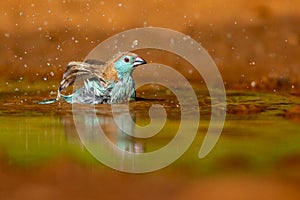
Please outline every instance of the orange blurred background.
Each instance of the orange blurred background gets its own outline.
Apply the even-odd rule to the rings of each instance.
[[[163,27],[176,30],[189,35],[200,43],[210,54],[216,63],[228,87],[240,85],[245,89],[249,87],[253,81],[263,88],[271,89],[283,85],[288,88],[297,86],[299,81],[300,66],[298,59],[300,52],[300,2],[296,0],[283,1],[279,0],[256,1],[224,0],[180,1],[176,0],[168,1],[157,0],[135,1],[126,0],[120,1],[96,1],[66,0],[56,1],[52,0],[44,1],[33,0],[27,1],[10,0],[0,2],[0,52],[1,56],[0,65],[1,79],[15,81],[20,79],[35,80],[60,80],[65,65],[71,60],[82,60],[95,46],[108,37],[125,30],[139,27],[150,26]],[[268,86],[269,82],[274,85]]]

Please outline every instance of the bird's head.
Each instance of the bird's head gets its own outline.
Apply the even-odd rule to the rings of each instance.
[[[116,69],[119,79],[122,75],[126,74],[130,74],[133,72],[134,68],[140,65],[145,64],[147,62],[136,54],[129,52],[125,52],[127,53],[122,53],[117,56],[116,58],[116,62],[114,64],[114,68]]]

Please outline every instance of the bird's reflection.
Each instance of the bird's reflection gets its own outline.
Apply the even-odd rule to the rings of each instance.
[[[129,130],[133,136],[135,129],[135,124],[131,124],[131,120],[135,121],[135,112],[129,111],[131,118],[121,109],[116,113],[112,114],[112,111],[109,105],[104,105],[100,108],[86,109],[81,109],[73,111],[73,115],[63,116],[62,118],[62,122],[65,128],[66,135],[68,142],[75,142],[80,139],[86,141],[97,143],[101,143],[101,138],[99,134],[104,133],[107,138],[115,145],[120,149],[124,151],[135,153],[143,153],[145,149],[144,145],[142,142],[142,140],[131,136],[124,132],[123,130]],[[81,137],[78,137],[77,131],[81,131]],[[74,112],[77,118],[78,119],[74,120]]]

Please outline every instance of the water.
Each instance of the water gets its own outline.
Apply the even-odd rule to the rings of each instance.
[[[183,156],[171,167],[176,169],[176,165],[194,165],[190,173],[196,173],[203,171],[215,172],[216,163],[228,157],[239,155],[247,164],[251,171],[258,171],[265,167],[273,167],[280,157],[299,151],[300,125],[284,117],[284,113],[299,102],[298,98],[281,95],[245,92],[231,92],[227,93],[228,103],[228,112],[225,126],[220,139],[215,148],[206,159],[198,160],[197,154],[201,145],[209,123],[210,113],[210,102],[209,97],[205,92],[200,95],[199,100],[201,118],[198,132],[193,144]],[[7,93],[2,95],[0,105],[0,131],[1,135],[0,146],[2,150],[9,155],[10,162],[20,165],[33,164],[63,154],[77,157],[84,162],[90,162],[101,166],[86,149],[80,140],[74,122],[72,106],[63,102],[47,105],[38,105],[37,102],[45,97],[47,93],[39,95],[35,94],[19,95]],[[145,139],[132,137],[123,133],[119,129],[114,120],[110,105],[100,105],[85,108],[85,118],[86,128],[96,129],[101,128],[109,139],[121,149],[131,152],[151,152],[161,148],[172,140],[179,126],[181,113],[175,98],[167,92],[162,99],[139,100],[129,104],[131,116],[139,126],[147,126],[151,121],[149,114],[149,109],[154,103],[163,105],[168,116],[164,127],[154,137]],[[134,128],[127,118],[122,116],[126,106],[120,105],[119,113],[115,116],[130,130]],[[154,126],[160,126],[158,121],[154,122]],[[96,114],[89,115],[91,109]]]
[[[219,188],[228,187],[228,191],[238,194],[244,189],[243,185],[246,184],[251,188],[261,187],[270,192],[270,188],[279,187],[278,191],[288,191],[292,188],[298,191],[300,156],[300,129],[299,122],[286,118],[285,113],[300,102],[299,97],[269,93],[227,91],[228,108],[226,122],[220,139],[209,155],[203,159],[198,158],[199,150],[208,127],[210,116],[210,99],[207,92],[200,92],[198,97],[200,108],[200,126],[193,143],[183,155],[171,165],[156,172],[143,175],[133,175],[120,173],[107,167],[96,160],[94,156],[87,150],[80,137],[85,137],[93,144],[99,144],[99,136],[91,134],[87,130],[85,136],[79,136],[74,121],[74,114],[71,105],[62,102],[49,105],[38,105],[38,101],[48,97],[49,91],[38,93],[33,92],[5,93],[0,96],[0,176],[6,190],[9,199],[14,195],[18,197],[26,197],[31,198],[38,191],[41,197],[54,195],[63,186],[64,192],[57,195],[62,198],[81,195],[80,190],[86,191],[83,197],[99,195],[114,198],[119,198],[123,195],[130,196],[128,192],[135,188],[139,188],[139,195],[148,190],[150,184],[154,190],[149,197],[163,198],[166,190],[177,191],[173,194],[186,194],[202,196],[214,194],[213,188]],[[120,132],[112,116],[110,105],[98,105],[94,108],[86,107],[84,116],[85,128],[92,130],[102,128],[111,142],[119,148],[129,152],[145,153],[157,150],[168,144],[174,137],[179,126],[181,113],[176,100],[170,93],[162,91],[155,99],[142,99],[129,103],[130,113],[139,126],[147,126],[151,121],[148,113],[149,107],[153,104],[160,104],[164,106],[168,117],[164,128],[152,138],[134,138]],[[128,118],[123,118],[124,105],[120,105],[117,115],[128,129]],[[118,195],[107,191],[119,186]],[[113,159],[107,151],[100,151],[103,155]],[[152,93],[138,92],[138,96]],[[198,191],[206,188],[206,192],[199,194]],[[153,124],[159,126],[159,121]],[[176,195],[177,200],[181,197]],[[98,187],[100,183],[102,190]]]

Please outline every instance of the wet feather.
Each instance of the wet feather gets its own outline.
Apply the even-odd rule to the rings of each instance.
[[[135,98],[135,88],[132,73],[135,67],[146,63],[146,61],[142,59],[135,54],[130,52],[126,52],[115,55],[112,59],[107,62],[92,59],[81,62],[72,62],[68,63],[58,90],[57,98],[54,100],[53,99],[40,102],[42,104],[52,103],[63,98],[67,103],[82,103],[89,104],[112,103],[119,103],[131,100]],[[83,86],[69,95],[65,95],[60,93],[74,83],[78,79],[84,80]]]

